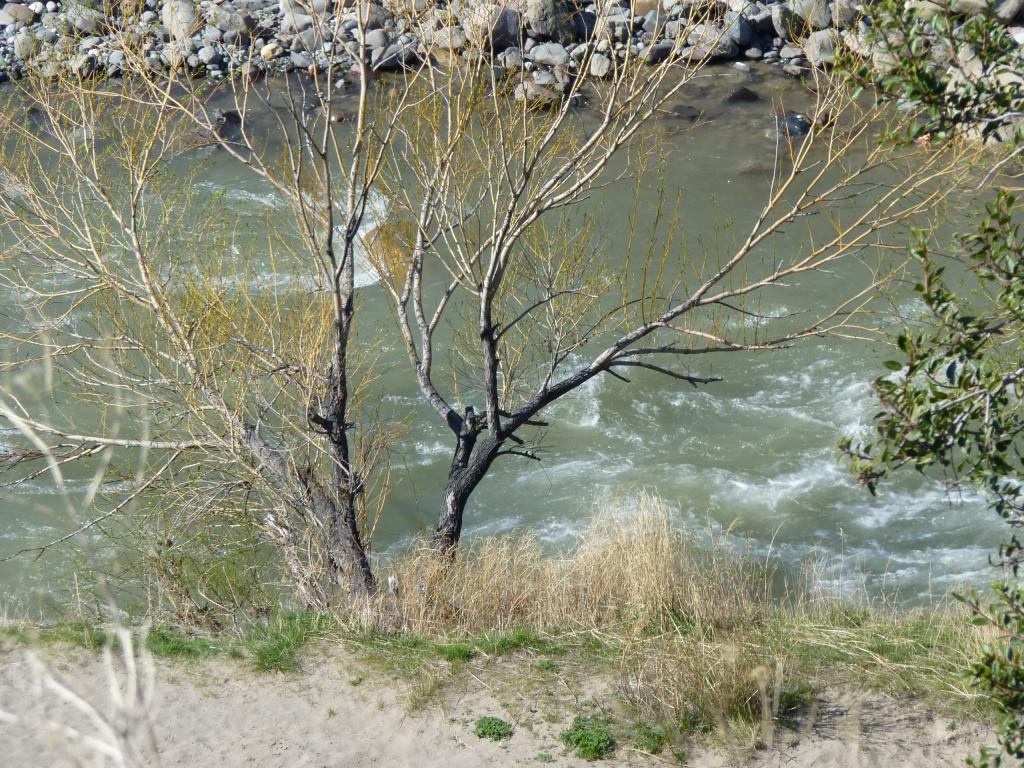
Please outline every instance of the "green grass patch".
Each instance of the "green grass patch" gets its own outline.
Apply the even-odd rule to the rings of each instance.
[[[187,635],[170,626],[158,625],[151,628],[146,638],[147,648],[153,655],[158,657],[188,659],[209,659],[220,655],[224,652],[226,644],[223,640],[213,640],[201,636]]]
[[[513,727],[505,721],[499,718],[491,716],[482,716],[475,722],[474,732],[477,737],[483,739],[488,739],[496,742],[511,738],[513,734]]]
[[[82,620],[65,620],[53,624],[40,626],[16,624],[4,625],[0,630],[12,640],[24,645],[54,644],[62,643],[98,652],[112,639],[112,634],[98,625]]]
[[[295,670],[299,667],[298,652],[303,645],[313,639],[322,637],[334,626],[334,622],[327,614],[307,612],[290,612],[281,615],[274,620],[254,626],[252,630],[243,637],[242,641],[258,670],[282,672]]]
[[[664,734],[661,729],[650,725],[644,722],[637,722],[634,727],[633,738],[634,745],[640,750],[650,754],[657,754],[661,752],[667,742]]]
[[[560,735],[561,740],[569,747],[575,750],[576,757],[590,761],[604,759],[614,752],[616,745],[616,740],[609,726],[608,718],[600,716],[586,716],[580,715],[575,717],[571,726]]]

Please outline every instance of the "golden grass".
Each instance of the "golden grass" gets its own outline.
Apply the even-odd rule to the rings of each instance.
[[[628,516],[606,516],[595,519],[570,552],[559,557],[545,555],[535,535],[488,538],[466,545],[453,562],[426,547],[415,548],[387,566],[384,578],[398,584],[365,612],[366,628],[429,634],[470,634],[526,627],[541,631],[590,630],[613,627],[618,631],[635,632],[661,629],[681,622],[704,626],[745,626],[757,622],[769,609],[764,572],[729,550],[722,539],[707,546],[673,525],[663,504],[650,497],[643,497]]]
[[[380,636],[395,635],[458,640],[471,646],[475,637],[488,633],[525,630],[555,641],[584,636],[603,648],[605,657],[617,658],[621,696],[645,715],[693,729],[720,728],[740,720],[763,732],[775,719],[798,707],[814,690],[837,685],[861,685],[894,694],[928,698],[930,704],[951,709],[979,700],[962,672],[986,638],[966,620],[964,611],[950,604],[911,611],[836,598],[826,599],[814,584],[784,598],[772,595],[773,574],[770,565],[736,550],[726,535],[698,538],[673,524],[667,508],[655,498],[643,496],[627,514],[597,517],[571,550],[562,556],[546,555],[534,534],[489,538],[467,544],[452,561],[426,547],[416,547],[382,567],[382,576],[395,586],[343,620],[352,628]]]

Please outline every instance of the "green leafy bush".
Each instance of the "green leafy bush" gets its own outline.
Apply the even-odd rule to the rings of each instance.
[[[885,362],[890,372],[875,381],[875,389],[883,410],[875,416],[874,437],[865,443],[844,442],[856,473],[872,492],[890,472],[905,465],[943,472],[953,485],[968,483],[986,490],[992,509],[1015,531],[999,548],[998,564],[1003,568],[1004,580],[996,585],[996,602],[985,606],[976,594],[960,598],[973,610],[975,623],[992,627],[1000,639],[987,647],[970,670],[976,682],[997,703],[1004,715],[999,754],[983,750],[976,765],[1000,766],[1006,757],[1024,759],[1024,594],[1019,585],[1019,572],[1024,559],[1024,545],[1016,532],[1024,525],[1024,260],[1024,241],[1013,195],[999,191],[976,231],[961,238],[961,256],[978,283],[974,295],[949,285],[942,266],[937,264],[923,235],[912,252],[922,265],[923,277],[915,289],[928,309],[931,322],[924,330],[907,329],[896,339],[901,358]]]
[[[513,734],[513,727],[505,721],[499,718],[491,716],[483,716],[476,721],[474,732],[477,737],[494,741],[501,741],[510,738]]]
[[[616,744],[615,738],[608,727],[606,718],[594,716],[576,716],[570,728],[563,732],[560,738],[567,746],[574,748],[577,757],[587,760],[596,760],[603,759],[608,756],[614,751]]]
[[[643,722],[639,722],[635,725],[633,740],[635,745],[639,750],[652,754],[657,754],[661,752],[664,747],[666,739],[662,731]]]

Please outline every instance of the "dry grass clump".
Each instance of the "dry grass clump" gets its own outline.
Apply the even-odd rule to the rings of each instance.
[[[596,517],[571,551],[562,557],[546,556],[534,534],[486,539],[465,546],[453,562],[426,547],[417,547],[391,564],[390,578],[398,587],[379,599],[363,617],[369,628],[418,633],[464,635],[526,627],[541,632],[602,630],[660,632],[682,625],[713,627],[756,625],[770,607],[765,593],[766,569],[753,567],[719,539],[707,546],[672,524],[667,508],[657,499],[642,497],[629,515]]]
[[[367,604],[354,622],[358,630],[451,645],[468,659],[487,633],[519,632],[563,642],[573,636],[579,649],[597,643],[605,661],[618,660],[620,694],[643,717],[670,724],[681,733],[708,730],[736,732],[738,723],[757,741],[770,741],[774,723],[794,717],[818,690],[851,683],[893,694],[919,697],[940,708],[980,702],[962,675],[984,639],[961,611],[947,605],[911,611],[862,599],[824,595],[818,582],[781,598],[772,594],[773,574],[770,564],[737,551],[724,533],[700,538],[675,526],[663,502],[643,496],[623,514],[598,516],[563,557],[546,554],[534,534],[489,538],[465,545],[454,560],[438,556],[430,547],[416,547],[387,566],[390,589]]]
[[[623,694],[637,709],[658,720],[674,723],[684,732],[724,731],[737,721],[763,724],[766,733],[779,713],[780,704],[786,691],[784,675],[788,660],[782,652],[772,653],[753,636],[737,632],[721,638],[688,637],[680,634],[640,641],[624,650],[621,663]]]

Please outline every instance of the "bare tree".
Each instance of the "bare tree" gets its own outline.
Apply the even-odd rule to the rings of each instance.
[[[13,353],[2,369],[11,381],[33,368],[53,370],[96,410],[95,430],[35,411],[5,387],[13,414],[51,441],[63,464],[88,459],[107,447],[148,452],[152,465],[128,495],[158,498],[184,531],[215,509],[253,521],[275,547],[304,605],[322,608],[330,599],[320,571],[357,596],[376,588],[367,552],[380,499],[373,497],[369,476],[385,464],[394,429],[369,419],[354,427],[365,383],[353,371],[367,373],[373,359],[351,355],[356,307],[355,258],[366,207],[401,111],[401,94],[389,126],[374,120],[370,71],[365,61],[359,88],[345,103],[353,122],[339,130],[335,113],[340,72],[330,68],[304,83],[289,81],[236,92],[238,129],[230,138],[224,132],[225,113],[209,106],[203,87],[172,71],[169,78],[148,73],[143,51],[128,36],[122,41],[128,70],[137,74],[119,87],[65,77],[29,79],[12,95],[1,119],[5,141],[0,169],[6,187],[0,210],[9,245],[3,255],[3,286],[20,298],[21,323],[2,337]],[[289,204],[295,224],[286,233],[268,224],[263,244],[279,284],[269,289],[245,285],[247,253],[232,259],[237,239],[220,211],[197,212],[182,158],[205,146],[219,148],[266,182]],[[34,479],[40,452],[29,449],[9,455],[7,464],[25,470],[13,483]],[[257,106],[272,116],[270,128],[253,134],[247,117]],[[119,419],[106,419],[107,399],[113,393],[120,403]],[[87,529],[125,508],[126,499],[120,499]],[[243,283],[226,290],[224,273],[238,272]]]
[[[839,79],[821,75],[816,84],[818,121],[807,137],[781,142],[768,198],[735,251],[721,255],[706,253],[690,264],[673,252],[671,236],[660,256],[645,236],[639,265],[627,254],[606,255],[585,230],[573,231],[570,213],[606,185],[644,171],[645,154],[637,139],[654,114],[701,69],[679,62],[654,73],[629,71],[600,88],[574,87],[569,99],[552,112],[538,115],[527,106],[511,107],[499,97],[500,87],[476,92],[459,78],[451,78],[422,105],[429,132],[410,136],[389,190],[407,232],[373,249],[391,299],[420,393],[452,432],[455,447],[443,493],[435,535],[435,546],[449,553],[458,543],[468,500],[499,456],[538,459],[535,427],[544,427],[543,409],[601,374],[628,384],[633,371],[651,371],[697,387],[718,379],[693,371],[694,355],[777,350],[807,336],[860,333],[853,317],[890,272],[878,272],[850,290],[844,301],[800,324],[767,323],[753,335],[722,319],[747,314],[743,304],[806,273],[822,272],[873,248],[886,249],[888,233],[939,204],[952,187],[959,165],[956,151],[900,151],[873,141],[882,113],[860,107]],[[784,259],[768,258],[772,237],[819,214],[828,217],[832,230],[817,242],[810,231],[802,251]],[[439,381],[434,360],[439,336],[458,326],[462,317],[469,317],[458,343],[448,392]],[[589,121],[570,105],[577,94],[594,100]],[[885,182],[878,173],[881,168],[901,168],[897,182]],[[623,274],[609,283],[616,258],[628,262]],[[631,171],[612,163],[633,151]],[[432,269],[441,286],[431,291],[427,275]],[[844,211],[843,202],[858,197],[860,205]]]
[[[13,97],[17,104],[2,111],[0,218],[8,238],[0,273],[4,289],[19,297],[20,325],[1,337],[13,354],[0,367],[7,413],[49,440],[46,449],[68,465],[111,449],[143,453],[146,467],[83,531],[142,499],[186,533],[224,521],[211,535],[248,523],[274,548],[304,606],[327,606],[332,583],[359,597],[377,589],[368,550],[386,489],[388,452],[401,428],[375,419],[364,397],[373,378],[372,340],[357,337],[356,259],[365,248],[393,304],[401,338],[421,394],[452,432],[455,450],[443,492],[435,539],[446,553],[457,545],[468,500],[500,455],[537,456],[525,435],[549,405],[597,376],[649,370],[695,385],[714,380],[675,363],[708,353],[777,349],[809,334],[852,332],[851,317],[877,280],[856,287],[845,302],[800,327],[751,339],[722,330],[715,318],[743,311],[743,299],[877,245],[885,231],[940,202],[957,165],[952,149],[912,158],[913,168],[895,185],[862,187],[876,169],[902,159],[869,145],[875,112],[861,109],[836,82],[820,81],[818,113],[830,119],[803,140],[782,145],[766,206],[735,253],[679,266],[669,245],[630,262],[618,283],[598,280],[605,258],[588,239],[556,236],[583,199],[627,175],[614,162],[628,154],[641,163],[645,126],[707,63],[670,57],[652,67],[628,52],[603,84],[574,80],[560,98],[537,107],[521,74],[500,81],[485,50],[444,72],[429,58],[379,86],[363,49],[354,93],[344,94],[334,65],[300,80],[229,82],[230,120],[181,72],[158,76],[147,70],[144,51],[125,38],[126,71],[137,73],[117,88],[73,79],[31,80]],[[289,205],[295,227],[267,225],[260,245],[239,238],[218,209],[199,222],[179,160],[200,145],[213,147],[271,186]],[[38,370],[50,371],[95,413],[91,426],[19,396],[17,381]],[[787,260],[764,261],[765,245],[784,227],[820,211],[834,216],[834,233]],[[473,317],[449,391],[440,386],[434,359],[439,336],[459,328],[463,310]],[[268,252],[274,279],[262,287],[225,281],[224,272],[244,274],[248,254],[231,255],[239,246]],[[40,453],[29,446],[6,459],[16,483],[37,477]],[[850,194],[870,201],[847,218],[834,205]],[[365,6],[356,7],[358,39],[363,39]],[[458,403],[460,391],[480,398],[479,406]],[[587,72],[593,46],[578,67]],[[107,418],[114,399],[119,418]]]

